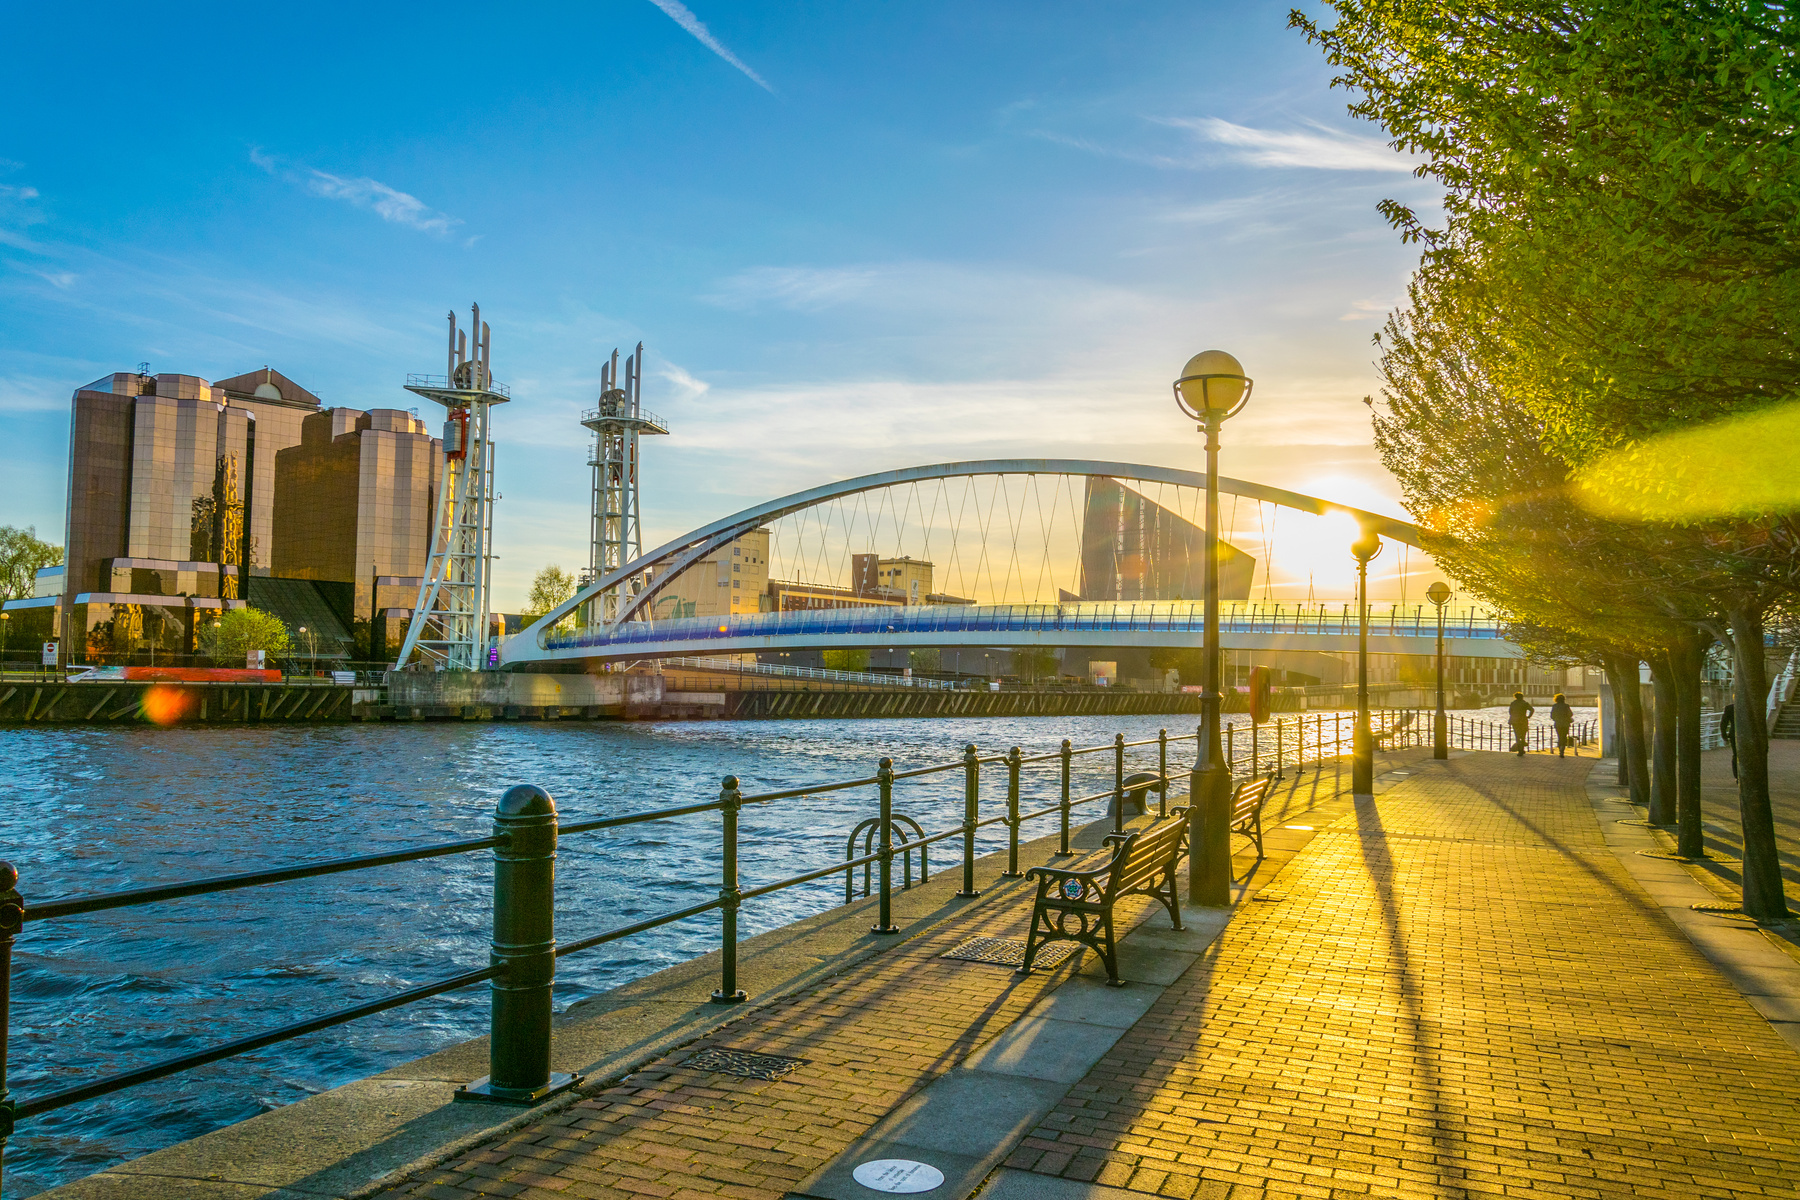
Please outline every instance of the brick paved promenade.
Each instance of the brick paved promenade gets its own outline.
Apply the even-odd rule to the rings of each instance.
[[[1245,906],[1198,965],[1120,1042],[1012,1157],[1013,1166],[1168,1196],[1793,1196],[1800,1190],[1800,1059],[1664,919],[1605,848],[1581,783],[1592,762],[1483,754],[1434,765],[1329,825],[1276,881],[1286,900]]]
[[[1299,855],[1258,872],[1268,903],[1246,903],[1196,965],[1176,980],[1035,1129],[1023,1128],[993,1193],[1006,1196],[1119,1196],[1115,1190],[1181,1197],[1392,1196],[1794,1196],[1800,1168],[1800,1059],[1675,930],[1606,850],[1581,784],[1593,761],[1484,754],[1425,765],[1368,804],[1323,796],[1307,830],[1281,834]],[[422,1197],[781,1197],[845,1150],[889,1110],[959,1064],[1066,979],[1079,962],[1022,980],[1005,970],[936,957],[971,933],[1018,934],[1025,907],[1011,898],[1004,905],[976,903],[942,926],[647,1067],[619,1085],[386,1193]],[[775,1083],[701,1073],[681,1065],[707,1044],[796,1056],[808,1062]]]

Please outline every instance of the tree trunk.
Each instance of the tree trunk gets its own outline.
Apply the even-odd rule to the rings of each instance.
[[[1671,826],[1676,824],[1677,800],[1676,765],[1676,686],[1668,652],[1664,648],[1651,652],[1648,661],[1652,676],[1654,696],[1650,794],[1648,820],[1652,825]]]
[[[1768,772],[1769,739],[1765,708],[1768,692],[1763,623],[1764,603],[1750,598],[1734,602],[1728,612],[1734,651],[1734,697],[1739,770],[1739,798],[1744,850],[1743,873],[1743,913],[1761,920],[1778,920],[1788,915],[1773,824]]]
[[[1702,703],[1701,677],[1706,651],[1712,640],[1709,634],[1696,630],[1679,640],[1670,653],[1676,696],[1676,738],[1677,852],[1685,857],[1696,858],[1705,854],[1701,803]]]
[[[1632,803],[1648,806],[1650,798],[1650,791],[1643,706],[1637,661],[1618,656],[1608,656],[1605,666],[1617,704],[1623,735],[1619,753],[1626,765],[1625,769]]]

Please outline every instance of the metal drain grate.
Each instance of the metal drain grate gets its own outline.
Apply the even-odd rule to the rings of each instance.
[[[1025,945],[1024,940],[978,936],[969,939],[939,957],[999,965],[1017,968],[1023,964]],[[1034,954],[1033,968],[1054,968],[1081,947],[1075,942],[1059,941],[1040,946]]]
[[[811,1060],[722,1048],[709,1048],[686,1060],[682,1065],[692,1069],[775,1082]]]

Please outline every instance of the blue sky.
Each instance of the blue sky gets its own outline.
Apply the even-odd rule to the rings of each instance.
[[[599,0],[503,6],[13,5],[0,146],[0,406],[12,438],[0,522],[61,531],[69,392],[87,380],[137,364],[219,379],[269,363],[338,405],[413,407],[404,374],[439,369],[444,312],[478,300],[493,328],[495,369],[518,399],[500,413],[499,600],[515,605],[536,566],[586,561],[587,471],[578,411],[592,404],[604,355],[643,339],[650,357],[645,401],[675,428],[646,465],[647,542],[798,487],[872,470],[954,458],[1064,454],[1199,467],[1198,440],[1170,403],[1168,383],[1197,349],[1230,348],[1258,381],[1254,406],[1228,427],[1225,472],[1393,511],[1394,486],[1373,460],[1362,397],[1374,388],[1370,338],[1416,260],[1374,211],[1383,196],[1428,204],[1433,194],[1370,128],[1349,119],[1319,52],[1286,27],[1285,3],[749,3]]]

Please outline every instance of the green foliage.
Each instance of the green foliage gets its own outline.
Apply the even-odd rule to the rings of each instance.
[[[556,564],[549,564],[536,573],[528,594],[525,615],[528,623],[542,616],[571,598],[577,590],[575,577]],[[555,629],[564,630],[573,628],[576,616],[572,613],[556,623]]]
[[[940,670],[941,657],[939,649],[934,648],[910,650],[908,657],[909,666],[915,671],[926,671],[935,672]]]
[[[865,649],[827,649],[822,652],[825,669],[847,671],[867,671],[870,664],[870,652]]]
[[[1148,651],[1148,661],[1150,666],[1158,671],[1177,670],[1183,685],[1198,686],[1202,683],[1204,667],[1204,656],[1201,649],[1189,647],[1157,648]]]
[[[249,607],[227,609],[214,622],[199,617],[195,635],[198,652],[215,660],[242,659],[248,652],[262,650],[272,657],[285,657],[290,655],[292,644],[288,628],[272,613]]]
[[[574,577],[558,565],[552,564],[544,567],[535,575],[527,597],[526,616],[539,617],[565,602],[575,594],[576,584]]]
[[[1012,657],[1013,667],[1016,674],[1027,679],[1036,680],[1048,677],[1054,678],[1058,671],[1059,659],[1055,649],[1041,647],[1030,647],[1014,650]]]
[[[58,565],[64,561],[62,548],[36,538],[35,527],[20,528],[0,525],[0,601],[30,597],[33,591],[36,571],[41,568]]]

